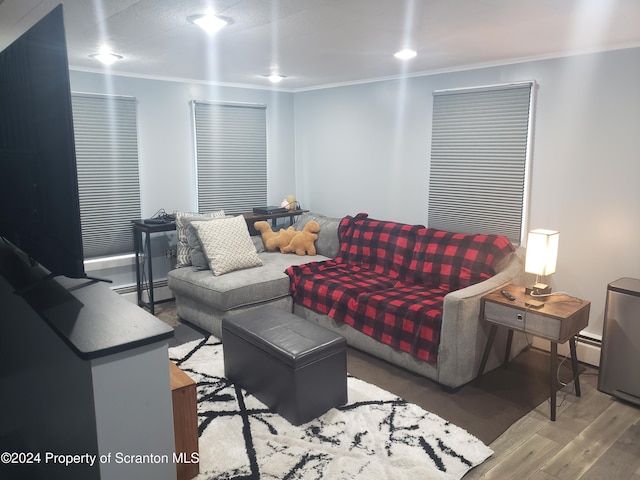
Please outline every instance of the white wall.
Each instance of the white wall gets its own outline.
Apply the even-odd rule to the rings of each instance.
[[[295,93],[297,195],[304,205],[315,211],[338,216],[365,211],[373,217],[428,225],[427,210],[432,107],[432,94],[434,90],[533,80],[538,84],[535,117],[529,222],[530,228],[547,228],[560,230],[560,246],[557,273],[546,280],[555,288],[592,301],[590,323],[586,333],[601,335],[606,285],[623,276],[640,278],[640,88],[640,48],[568,58],[531,62],[498,67]]]

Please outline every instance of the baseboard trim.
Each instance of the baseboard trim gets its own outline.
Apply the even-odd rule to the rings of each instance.
[[[601,343],[590,338],[586,337],[578,336],[576,342],[576,352],[579,361],[598,368],[600,364],[600,359]],[[533,337],[532,346],[548,352],[550,351],[550,341],[537,337]],[[558,355],[571,357],[570,356],[569,342],[558,345]]]

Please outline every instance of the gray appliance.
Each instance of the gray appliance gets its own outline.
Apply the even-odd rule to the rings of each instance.
[[[640,280],[631,278],[621,278],[609,284],[607,290],[603,335],[600,362],[600,369],[598,383],[598,390],[640,406]]]

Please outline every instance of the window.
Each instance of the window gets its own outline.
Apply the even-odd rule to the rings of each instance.
[[[127,97],[73,93],[72,98],[78,177],[84,256],[90,258],[128,253],[133,251],[133,242],[131,220],[141,217],[138,159],[136,98]]]
[[[197,101],[192,101],[195,131],[198,212],[207,212],[223,209],[227,214],[235,214],[252,211],[252,207],[266,205],[267,186],[266,123],[266,107],[259,105],[247,105],[212,103]]]
[[[485,233],[506,235],[514,244],[521,244],[524,230],[526,198],[526,177],[529,154],[530,122],[533,100],[532,89],[534,82],[434,92],[428,216],[429,227],[464,233]]]

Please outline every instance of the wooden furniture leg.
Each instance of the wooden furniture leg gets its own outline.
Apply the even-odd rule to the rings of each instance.
[[[557,357],[557,342],[551,342],[550,374],[550,389],[551,409],[550,413],[551,421],[556,421],[556,402],[557,382],[557,378],[556,378],[558,362]]]
[[[484,372],[490,351],[496,335],[497,329],[497,325],[491,325],[488,338],[487,343],[484,350],[478,374],[475,381],[476,385],[479,383],[480,378]]]
[[[503,366],[505,369],[508,367],[511,348],[512,344],[514,330],[510,329],[509,328],[508,333],[505,354]]]
[[[575,337],[571,337],[569,341],[570,350],[572,361],[572,367],[574,382],[576,396],[579,397],[581,396],[578,365],[576,349],[576,344]]]

